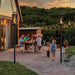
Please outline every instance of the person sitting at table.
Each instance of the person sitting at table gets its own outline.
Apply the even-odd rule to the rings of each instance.
[[[24,38],[24,41],[29,41],[30,40],[29,35],[28,33]],[[27,50],[31,49],[29,48],[29,44],[27,42],[25,45]]]
[[[29,34],[28,34],[24,37],[24,41],[28,41],[30,38],[29,39]]]
[[[23,45],[24,41],[24,35],[21,35],[20,39],[19,40],[19,44],[22,45]]]

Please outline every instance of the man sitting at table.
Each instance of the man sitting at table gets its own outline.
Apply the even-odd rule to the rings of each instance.
[[[31,39],[29,38],[29,34],[28,34],[24,37],[24,41]]]
[[[21,35],[20,39],[19,40],[19,44],[22,45],[23,45],[24,41],[24,35]]]

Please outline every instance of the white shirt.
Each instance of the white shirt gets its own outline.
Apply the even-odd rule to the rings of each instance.
[[[42,39],[39,37],[35,40],[37,41],[37,45],[40,46],[41,46]]]

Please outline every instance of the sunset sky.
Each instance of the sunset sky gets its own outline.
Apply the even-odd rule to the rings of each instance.
[[[20,5],[23,6],[21,5],[30,6],[35,6],[41,8],[47,8],[45,9],[49,8],[47,9],[54,7],[70,7],[75,8],[75,0],[19,0]]]

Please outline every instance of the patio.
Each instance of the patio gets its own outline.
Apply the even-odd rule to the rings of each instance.
[[[45,50],[41,52],[43,53],[16,53],[16,61],[25,66],[37,72],[38,73],[40,74],[38,75],[74,75],[75,73],[75,69],[65,66],[62,64],[61,65],[59,59],[60,55],[59,50],[58,48],[56,54],[56,59],[53,63],[50,57],[48,58],[46,54],[46,51],[44,51],[48,48],[46,47],[44,47]],[[3,52],[0,52],[0,61],[13,61],[14,60],[13,57],[14,56],[13,53],[13,49],[8,50]],[[64,47],[63,49],[63,53],[65,51]]]

